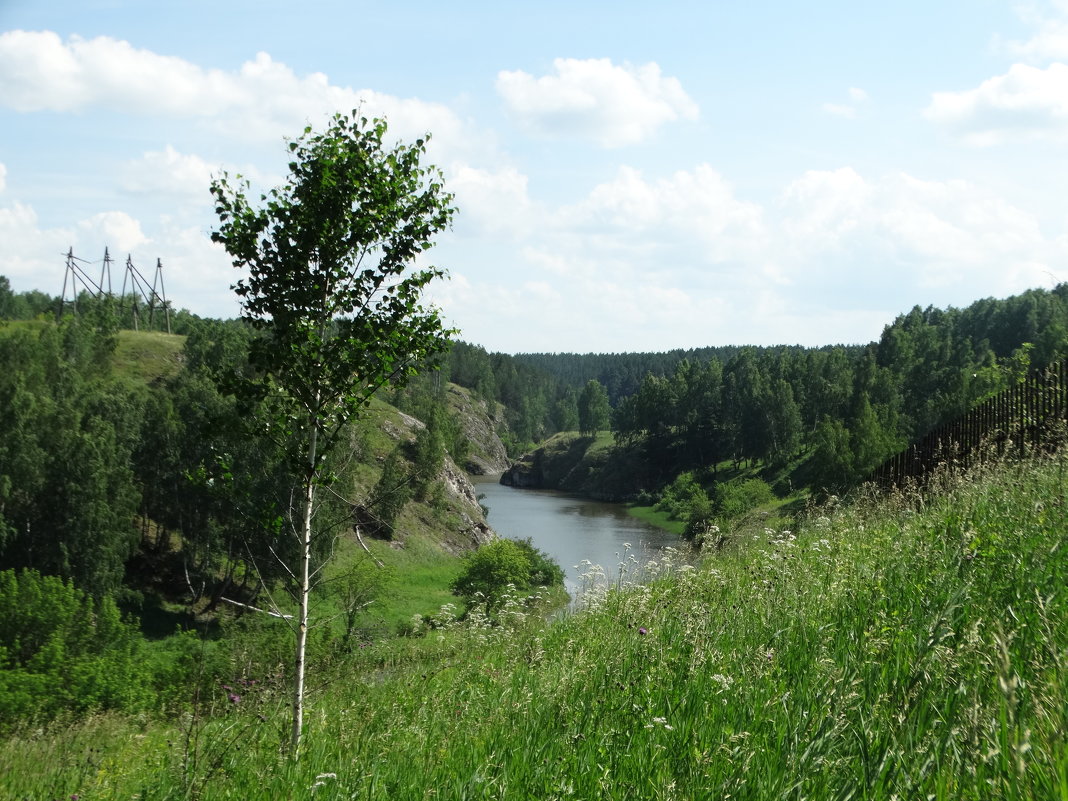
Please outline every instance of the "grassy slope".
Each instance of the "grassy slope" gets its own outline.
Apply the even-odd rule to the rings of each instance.
[[[421,639],[375,644],[318,678],[336,677],[315,699],[302,762],[277,759],[284,704],[252,696],[199,730],[199,762],[182,783],[183,731],[175,727],[110,718],[0,744],[0,796],[67,797],[214,798],[739,798],[880,799],[1067,798],[1068,787],[1068,497],[1063,456],[1061,462],[1006,467],[993,476],[950,481],[945,495],[866,502],[813,519],[796,532],[766,536],[648,584],[587,596],[587,611],[546,626],[516,617],[512,628],[444,627]]]
[[[118,374],[146,383],[150,383],[155,380],[172,376],[180,370],[185,337],[158,332],[138,332],[127,330],[118,331],[116,348],[113,358],[113,367]]]

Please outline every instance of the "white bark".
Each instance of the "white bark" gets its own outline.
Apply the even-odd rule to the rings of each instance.
[[[300,542],[301,550],[298,574],[299,584],[299,603],[294,666],[294,680],[292,706],[292,724],[290,750],[292,758],[298,758],[303,725],[305,665],[305,656],[309,618],[310,572],[315,481],[317,470],[317,425],[313,414],[310,422],[309,463],[304,487],[303,514]]]

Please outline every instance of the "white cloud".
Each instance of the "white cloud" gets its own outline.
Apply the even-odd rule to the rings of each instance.
[[[730,184],[711,166],[702,163],[691,171],[678,171],[668,178],[649,181],[637,170],[622,165],[613,180],[595,187],[581,203],[561,209],[558,216],[560,226],[584,234],[593,229],[603,230],[605,242],[624,248],[634,247],[636,238],[655,245],[675,245],[681,236],[692,238],[704,244],[704,260],[730,259],[748,251],[763,233],[762,211],[758,205],[738,200]]]
[[[1017,11],[1022,20],[1035,28],[1035,33],[1026,41],[1014,40],[1003,41],[996,39],[995,44],[1011,55],[1032,63],[1040,63],[1052,60],[1061,60],[1068,59],[1068,3],[1063,0],[1052,0],[1045,9],[1034,5],[1017,5]]]
[[[109,247],[114,257],[117,253],[128,254],[146,244],[150,241],[143,231],[140,222],[124,212],[112,211],[96,214],[78,224],[81,239],[102,242]]]
[[[826,112],[835,116],[839,116],[851,119],[856,117],[856,110],[851,106],[840,104],[828,103],[824,103],[821,108]]]
[[[1016,63],[1003,75],[990,78],[974,89],[958,92],[937,92],[924,114],[930,119],[963,136],[974,145],[989,145],[1016,139],[1028,140],[1044,138],[1063,139],[1068,137],[1068,65],[1056,63],[1044,69]]]
[[[697,119],[698,105],[686,94],[677,78],[663,76],[659,66],[652,62],[641,66],[615,65],[608,59],[581,59],[559,58],[553,61],[554,73],[537,78],[523,71],[501,71],[495,84],[509,111],[525,130],[538,135],[587,137],[608,148],[639,143],[651,137],[662,124],[680,119]]]
[[[808,172],[784,190],[782,229],[788,239],[783,252],[793,274],[826,282],[873,279],[881,290],[897,295],[904,291],[927,287],[969,287],[974,291],[996,295],[1020,290],[1042,279],[1033,265],[1052,263],[1062,256],[1043,236],[1036,219],[984,188],[965,181],[926,181],[901,173],[867,181],[849,167],[830,172]]]
[[[859,226],[867,210],[873,189],[853,168],[845,167],[832,171],[809,171],[788,186],[783,193],[783,201],[789,212],[783,223],[785,233],[793,240],[804,242],[810,247],[835,249],[839,245],[843,236]]]
[[[100,280],[105,246],[112,257],[111,284],[115,292],[121,291],[127,255],[150,282],[158,259],[162,261],[164,284],[167,296],[177,308],[190,308],[202,315],[231,317],[237,314],[236,300],[229,287],[239,276],[223,250],[212,243],[200,226],[177,226],[167,220],[141,220],[119,210],[95,214],[68,227],[42,228],[38,215],[30,205],[16,202],[0,207],[0,239],[5,245],[4,264],[0,273],[8,277],[16,291],[36,289],[55,295],[61,294],[65,272],[65,256],[69,250],[84,263],[86,274],[94,283]]]
[[[461,210],[456,225],[463,229],[471,228],[478,234],[492,235],[506,233],[521,237],[530,232],[539,223],[535,216],[539,214],[534,208],[527,191],[528,177],[513,167],[506,167],[495,171],[477,168],[466,164],[458,164],[449,169],[446,186],[456,195],[456,205]]]
[[[169,144],[161,151],[148,151],[139,159],[127,163],[124,168],[123,189],[136,194],[168,195],[202,199],[206,204],[209,198],[208,189],[212,175],[220,173],[220,167],[209,164],[195,154],[181,154]]]
[[[551,209],[529,201],[526,178],[514,173],[470,173],[468,179],[486,193],[479,214],[493,215],[494,206],[524,208],[529,226],[498,225],[494,249],[482,264],[470,262],[454,265],[454,282],[440,297],[451,319],[462,322],[466,338],[513,350],[558,350],[565,347],[582,350],[633,349],[665,349],[696,342],[823,343],[870,341],[894,315],[916,303],[959,304],[984,295],[1002,296],[1049,282],[1048,275],[1068,257],[1068,243],[1046,239],[1033,216],[1008,203],[989,189],[964,181],[927,181],[902,173],[867,177],[851,167],[804,173],[783,189],[778,204],[766,207],[739,198],[728,182],[708,164],[665,176],[647,177],[632,167],[621,167],[612,180],[593,187],[581,200]],[[511,323],[537,315],[538,325]]]
[[[88,39],[73,35],[65,42],[52,31],[33,32],[16,30],[0,33],[0,105],[22,112],[48,111],[67,112],[98,108],[135,115],[166,116],[199,120],[226,135],[245,140],[275,141],[335,112],[361,107],[368,116],[386,116],[392,132],[408,140],[431,130],[439,143],[460,151],[481,145],[453,112],[442,104],[395,97],[370,90],[334,86],[322,72],[300,76],[262,51],[236,71],[206,69],[182,59],[135,48],[130,43],[105,36]]]

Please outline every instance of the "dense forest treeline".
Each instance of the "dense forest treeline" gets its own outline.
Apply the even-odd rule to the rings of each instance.
[[[86,682],[78,694],[99,707],[148,708],[176,695],[191,645],[169,638],[170,656],[145,658],[132,618],[150,635],[217,620],[221,604],[257,605],[280,576],[293,541],[284,534],[293,492],[279,454],[246,430],[247,412],[225,390],[227,377],[242,374],[254,331],[239,321],[208,320],[184,311],[170,313],[171,337],[151,332],[165,326],[163,315],[135,317],[135,304],[82,297],[74,308],[40,292],[17,293],[0,277],[0,568],[7,570],[0,596],[35,613],[9,619],[0,644],[0,691],[15,716],[31,709],[37,689],[59,680],[65,657],[84,660]],[[391,538],[401,517],[418,511],[427,527],[454,531],[464,527],[446,501],[438,478],[446,453],[461,465],[471,444],[445,400],[450,381],[502,412],[499,433],[514,457],[554,433],[613,431],[615,449],[642,468],[649,497],[693,511],[712,502],[726,510],[730,493],[706,484],[724,462],[790,466],[792,487],[844,487],[910,441],[1022,377],[1028,370],[1068,354],[1068,283],[1002,300],[986,299],[963,309],[914,309],[889,324],[878,341],[863,346],[710,348],[659,354],[548,354],[510,356],[458,341],[403,390],[387,391],[383,399],[425,423],[408,437],[386,438],[374,425],[355,429],[334,469],[345,476],[338,493],[325,495],[320,515],[326,529],[345,534],[355,524],[372,537]],[[380,579],[356,571],[329,585],[342,625],[316,642],[321,654],[353,646],[359,609]],[[118,650],[102,654],[84,632],[106,625]],[[136,347],[162,349],[120,358],[135,325],[140,331]],[[81,708],[71,693],[54,708]],[[259,647],[255,660],[271,660],[272,647]]]
[[[863,476],[893,452],[1021,378],[1030,369],[1046,365],[1068,353],[1068,283],[1050,290],[1036,289],[1003,300],[983,299],[963,309],[914,308],[887,325],[878,341],[863,345],[705,348],[656,354],[499,354],[465,343],[456,343],[447,363],[450,379],[506,406],[514,448],[523,449],[559,431],[612,429],[619,444],[636,450],[664,476],[695,468],[709,468],[726,459],[780,464],[808,456],[804,483],[837,488]],[[591,398],[604,395],[612,410],[607,420],[590,411]]]
[[[181,336],[146,330],[147,316],[135,323],[121,303],[84,295],[56,321],[60,300],[37,293],[14,293],[0,282],[0,388],[0,610],[0,730],[18,720],[93,709],[160,710],[233,672],[265,674],[280,662],[277,649],[287,630],[269,617],[246,611],[266,608],[277,617],[287,608],[282,581],[293,559],[291,474],[278,447],[249,429],[252,408],[226,391],[227,384],[246,371],[253,330],[242,322],[202,319],[185,311],[171,315],[171,325]],[[357,614],[396,576],[351,539],[356,525],[367,538],[391,539],[402,519],[408,535],[418,537],[424,565],[457,561],[454,554],[478,545],[484,524],[476,502],[451,496],[440,480],[448,449],[462,446],[455,422],[440,412],[445,402],[431,394],[422,423],[409,425],[385,403],[371,407],[367,422],[350,428],[343,448],[323,465],[340,479],[316,506],[322,535],[315,548],[336,555],[319,595],[329,612],[309,657],[320,661],[357,645],[366,624]],[[41,699],[43,689],[61,684],[69,689]],[[200,632],[207,640],[174,635],[179,630]],[[439,581],[447,599],[451,566]],[[392,620],[374,625],[392,633]]]

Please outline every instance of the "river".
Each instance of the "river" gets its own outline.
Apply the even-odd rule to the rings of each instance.
[[[515,539],[529,538],[536,547],[556,559],[565,571],[565,586],[572,595],[582,587],[581,575],[589,569],[582,562],[599,565],[611,580],[618,575],[620,565],[633,556],[640,565],[657,558],[665,546],[681,546],[679,537],[629,515],[622,505],[598,502],[549,490],[518,489],[497,483],[495,478],[474,479],[476,492],[485,496],[481,501],[489,510],[487,522],[500,536]]]

